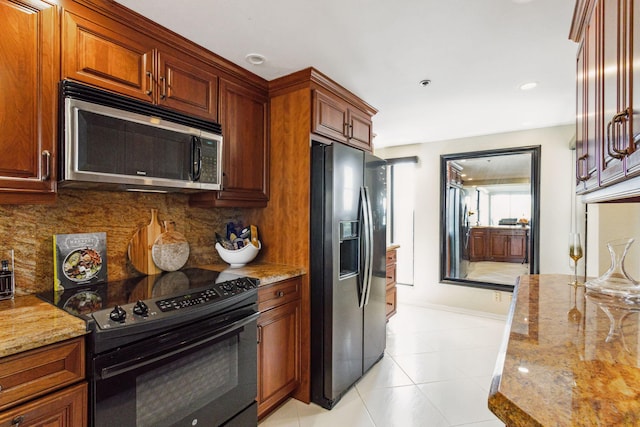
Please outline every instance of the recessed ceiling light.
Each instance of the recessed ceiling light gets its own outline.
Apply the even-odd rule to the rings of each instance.
[[[429,79],[424,79],[419,82],[419,84],[420,86],[425,87],[431,84],[431,80]]]
[[[266,60],[266,59],[263,55],[256,53],[251,53],[245,56],[246,61],[253,65],[259,65],[263,64]]]
[[[537,87],[538,83],[536,82],[528,82],[519,86],[519,89],[525,91],[531,90]]]

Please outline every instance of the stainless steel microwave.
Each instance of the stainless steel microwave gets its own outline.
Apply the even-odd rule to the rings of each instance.
[[[221,189],[223,140],[219,124],[192,117],[146,103],[69,81],[62,81],[61,86],[62,131],[61,140],[60,187],[166,192],[177,191],[190,192]]]

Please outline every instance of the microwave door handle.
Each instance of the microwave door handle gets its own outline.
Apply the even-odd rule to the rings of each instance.
[[[202,143],[200,138],[196,136],[192,136],[192,180],[197,181],[200,179],[202,162]]]

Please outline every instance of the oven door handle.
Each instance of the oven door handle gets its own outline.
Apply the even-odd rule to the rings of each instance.
[[[235,322],[219,330],[217,330],[215,334],[184,346],[180,346],[174,350],[151,357],[140,357],[133,360],[116,364],[108,367],[102,368],[100,378],[105,379],[111,378],[143,367],[154,363],[161,360],[183,352],[209,342],[247,325],[257,320],[260,314],[259,312]]]

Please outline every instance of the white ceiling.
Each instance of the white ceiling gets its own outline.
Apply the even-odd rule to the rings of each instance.
[[[117,1],[233,62],[269,80],[312,66],[347,88],[380,111],[374,118],[375,147],[451,139],[572,123],[575,119],[575,60],[577,45],[568,39],[574,0],[184,0],[117,0]],[[250,65],[244,57],[252,52],[267,57],[263,65]],[[519,91],[519,85],[530,81],[538,81],[538,87],[529,91]],[[433,82],[425,88],[418,85],[424,78]]]

